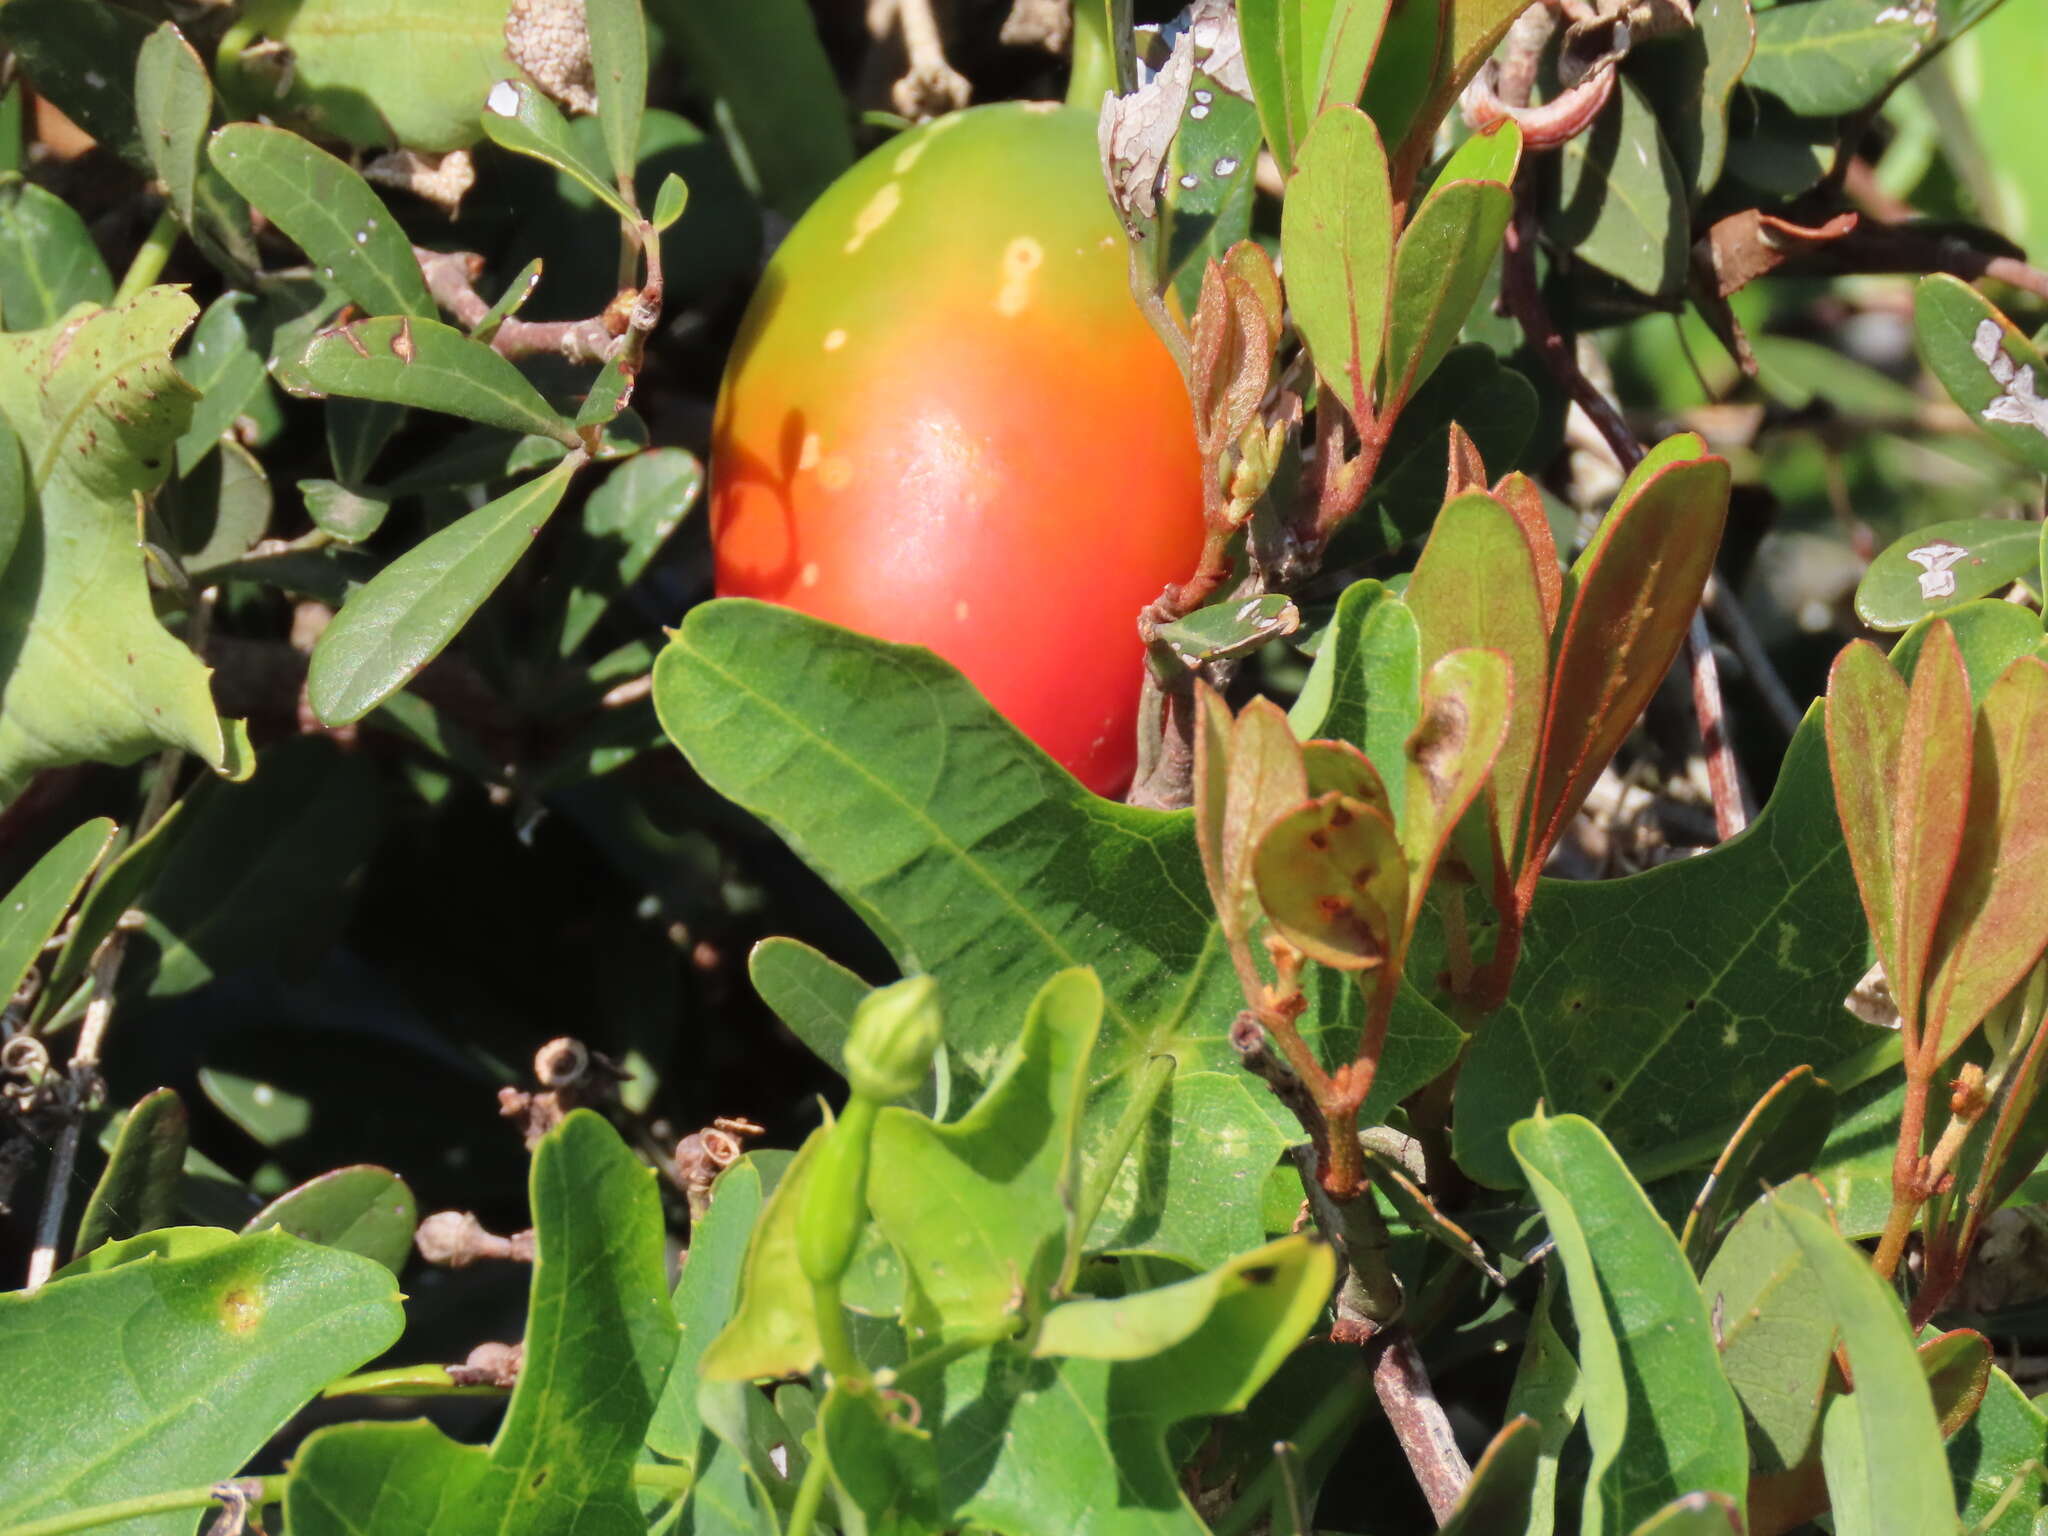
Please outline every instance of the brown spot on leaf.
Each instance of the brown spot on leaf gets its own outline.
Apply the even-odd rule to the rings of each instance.
[[[403,317],[399,328],[390,341],[390,350],[401,362],[409,364],[415,356],[415,345],[411,334],[409,317]]]
[[[1425,777],[1432,799],[1441,801],[1452,788],[1458,761],[1464,750],[1469,736],[1469,712],[1463,700],[1454,696],[1439,696],[1431,701],[1428,712],[1418,725],[1407,745],[1408,756]]]
[[[249,1286],[237,1286],[224,1292],[220,1298],[219,1310],[223,1326],[231,1333],[241,1335],[251,1332],[261,1323],[265,1310],[260,1292]]]

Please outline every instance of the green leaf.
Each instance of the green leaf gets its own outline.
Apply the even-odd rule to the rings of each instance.
[[[1969,1422],[1948,1439],[1946,1450],[1963,1526],[1975,1536],[2031,1536],[2048,1487],[2048,1419],[2003,1370],[1994,1366],[1981,1406]]]
[[[1549,685],[1550,637],[1534,552],[1517,519],[1492,495],[1470,491],[1445,503],[1403,595],[1421,632],[1423,660],[1432,662],[1458,649],[1473,647],[1494,650],[1507,662],[1511,684],[1507,730],[1492,772],[1494,813],[1504,835],[1503,857],[1514,859],[1513,840],[1530,784]]]
[[[726,1170],[712,1186],[709,1213],[693,1222],[688,1255],[671,1300],[680,1335],[675,1360],[647,1429],[645,1443],[650,1450],[671,1461],[697,1466],[704,1451],[700,1443],[702,1424],[698,1409],[699,1365],[707,1346],[731,1318],[749,1238],[763,1203],[763,1177],[754,1157],[745,1158]]]
[[[676,1348],[677,1321],[668,1301],[660,1203],[653,1171],[637,1160],[606,1121],[580,1109],[541,1139],[530,1172],[536,1249],[521,1369],[503,1422],[489,1449],[455,1444],[429,1424],[344,1424],[317,1431],[300,1448],[286,1496],[286,1524],[301,1536],[497,1533],[501,1536],[577,1531],[589,1536],[645,1532],[631,1473]]]
[[[1949,49],[1944,67],[1967,108],[1977,153],[1990,172],[1970,179],[1986,221],[2018,243],[2037,263],[2048,248],[2048,165],[2030,138],[2035,119],[2029,92],[2048,60],[2048,27],[2038,8],[2021,3],[1999,5]]]
[[[1732,1208],[1760,1184],[1775,1185],[1815,1165],[1834,1121],[1835,1090],[1804,1064],[1790,1070],[1759,1099],[1721,1154],[1689,1212],[1681,1234],[1681,1245],[1696,1271],[1705,1263]]]
[[[121,309],[83,312],[56,327],[0,337],[0,412],[21,442],[36,503],[0,576],[0,799],[40,768],[84,760],[128,764],[162,746],[179,746],[221,772],[228,767],[228,748],[200,660],[163,630],[152,609],[135,525],[135,496],[155,489],[168,474],[172,445],[189,421],[191,391],[170,367],[170,348],[197,312],[190,300],[175,290],[156,287]]]
[[[1317,118],[1306,139],[1282,209],[1282,250],[1293,317],[1319,373],[1340,396],[1356,423],[1372,422],[1372,391],[1385,337],[1395,238],[1387,163],[1377,129],[1363,113],[1348,105],[1331,107]]]
[[[1794,112],[1811,118],[1855,113],[1872,103],[1915,63],[1936,35],[1936,19],[1932,8],[1873,7],[1860,0],[1810,0],[1806,3],[1757,9],[1755,16],[1755,50],[1743,79],[1748,86],[1777,95]]]
[[[1257,1245],[1266,1236],[1258,1203],[1249,1189],[1255,1170],[1272,1169],[1291,1138],[1264,1108],[1264,1088],[1252,1085],[1242,1071],[1182,1071],[1173,1077],[1155,1101],[1139,1133],[1134,1155],[1126,1156],[1085,1241],[1088,1252],[1149,1255],[1199,1266],[1218,1264]],[[1396,1002],[1395,1038],[1384,1070],[1405,1082],[1423,1082],[1443,1069],[1455,1055],[1457,1035],[1445,1019],[1428,1017],[1428,1006],[1406,991]],[[1098,1120],[1083,1145],[1082,1167],[1097,1163],[1114,1140],[1114,1129]],[[1189,1197],[1193,1191],[1208,1191],[1207,1201]],[[1406,1010],[1411,998],[1424,1017]]]
[[[53,1280],[37,1293],[0,1296],[0,1373],[14,1388],[0,1404],[0,1430],[10,1450],[0,1469],[0,1504],[15,1521],[47,1517],[129,1497],[229,1478],[328,1381],[364,1362],[397,1340],[403,1322],[393,1276],[379,1265],[273,1232],[237,1238],[182,1257],[146,1257],[112,1269]],[[194,1515],[189,1510],[126,1522],[123,1533],[189,1536]]]
[[[1363,508],[1338,529],[1329,566],[1361,562],[1392,551],[1430,531],[1444,500],[1449,430],[1454,421],[1466,429],[1488,465],[1496,472],[1519,461],[1538,423],[1538,398],[1525,375],[1502,364],[1486,344],[1472,343],[1454,348],[1405,406],[1396,422]]]
[[[131,929],[119,986],[122,999],[177,996],[244,969],[310,973],[348,917],[359,877],[377,843],[380,797],[376,774],[362,757],[312,735],[287,739],[262,753],[261,771],[245,784],[212,784],[187,799],[175,842],[150,872],[146,887],[129,893],[124,907],[142,912],[141,925]]]
[[[48,973],[39,1010],[40,1019],[46,1022],[55,1006],[63,1004],[83,979],[94,954],[122,916],[149,886],[184,832],[186,802],[180,799],[143,835],[126,842],[87,892]]]
[[[1550,1318],[1562,1280],[1558,1266],[1546,1266],[1506,1409],[1510,1417],[1528,1416],[1540,1424],[1541,1438],[1524,1536],[1551,1536],[1554,1526],[1559,1463],[1567,1440],[1577,1424],[1583,1406],[1584,1384],[1578,1363]]]
[[[86,881],[113,845],[118,830],[112,819],[101,817],[82,823],[42,856],[0,901],[0,996],[12,998],[77,899]]]
[[[665,175],[658,189],[651,222],[656,234],[663,233],[680,219],[687,208],[688,188],[682,179],[673,172]]]
[[[102,145],[147,175],[153,169],[142,146],[134,90],[139,52],[153,28],[138,12],[116,5],[80,6],[73,0],[9,0],[0,17],[0,37],[15,53],[21,72],[68,117]]]
[[[1340,598],[1335,619],[1289,720],[1297,736],[1319,736],[1352,743],[1375,763],[1398,763],[1420,718],[1421,644],[1418,622],[1412,610],[1375,581],[1359,581],[1348,587]],[[1397,825],[1405,809],[1405,775],[1383,775],[1383,787]]]
[[[1740,1505],[1746,1493],[1748,1466],[1740,1406],[1719,1369],[1709,1313],[1679,1245],[1599,1129],[1581,1116],[1538,1116],[1515,1125],[1508,1139],[1545,1214],[1568,1279],[1587,1387],[1585,1413],[1593,1457],[1586,1494],[1586,1531],[1628,1530],[1684,1492],[1722,1493]]]
[[[1567,141],[1560,152],[1560,171],[1543,219],[1550,237],[1577,257],[1651,298],[1674,297],[1684,282],[1690,247],[1686,186],[1649,102],[1633,84],[1624,79],[1617,82],[1614,104],[1600,115],[1591,129]]]
[[[835,1384],[821,1410],[821,1440],[844,1514],[849,1504],[873,1531],[937,1532],[945,1526],[937,1502],[938,1475],[930,1434],[914,1425],[906,1408],[873,1392],[853,1392]]]
[[[1544,1436],[1538,1422],[1524,1415],[1511,1418],[1473,1466],[1470,1482],[1454,1510],[1439,1529],[1441,1536],[1499,1536],[1526,1531],[1530,1520],[1532,1496],[1541,1462]]]
[[[319,638],[308,673],[308,698],[316,715],[329,726],[357,720],[403,686],[440,653],[511,571],[559,504],[573,474],[585,460],[579,452],[551,470],[447,526],[395,560],[352,597]]]
[[[383,401],[342,398],[327,400],[322,411],[329,458],[335,476],[343,485],[364,486],[379,455],[405,422],[405,407]]]
[[[484,344],[490,344],[504,321],[517,314],[538,286],[543,270],[542,260],[536,256],[523,267],[486,311],[469,333],[472,339]]]
[[[244,1232],[259,1232],[274,1226],[303,1239],[370,1258],[398,1275],[410,1255],[417,1218],[417,1201],[404,1180],[384,1168],[360,1164],[316,1176],[270,1202],[246,1223]]]
[[[1251,80],[1266,138],[1285,177],[1296,169],[1299,152],[1318,115],[1328,107],[1357,105],[1390,8],[1390,0],[1246,0],[1239,13],[1244,65]]]
[[[1820,1276],[1761,1199],[1744,1211],[1701,1279],[1700,1288],[1716,1321],[1721,1370],[1739,1396],[1747,1422],[1752,1468],[1761,1475],[1787,1471],[1803,1465],[1817,1447],[1823,1397],[1838,1333]],[[1826,1199],[1812,1179],[1795,1178],[1777,1190],[1777,1197],[1830,1221]]]
[[[135,98],[140,138],[155,174],[163,183],[179,221],[189,228],[194,223],[198,185],[204,166],[204,145],[211,118],[212,86],[204,64],[174,23],[165,21],[143,43],[136,63]]]
[[[112,1240],[82,1254],[58,1270],[53,1278],[61,1279],[84,1274],[97,1274],[145,1259],[181,1260],[213,1251],[236,1241],[237,1234],[223,1227],[164,1227],[130,1238]]]
[[[573,179],[628,222],[637,217],[634,209],[603,171],[586,159],[572,138],[560,110],[535,86],[526,80],[503,80],[492,86],[481,121],[485,134],[502,148],[539,160]],[[604,124],[607,150],[618,164],[620,151],[609,119]],[[630,177],[635,139],[625,140],[625,177]],[[631,6],[631,0],[612,0],[617,4]]]
[[[296,488],[304,501],[307,514],[315,527],[343,542],[356,543],[370,538],[382,524],[390,509],[390,501],[383,496],[353,490],[334,480],[311,479],[298,481]]]
[[[554,579],[562,584],[562,611],[555,654],[566,660],[583,642],[607,609],[624,597],[697,502],[703,486],[703,467],[693,454],[679,448],[657,448],[620,462],[588,497],[580,521],[580,536],[560,557]]]
[[[1710,456],[1692,457],[1700,441],[1685,435],[1654,450],[1631,477],[1572,571],[1566,608],[1560,619],[1526,837],[1521,839],[1523,879],[1530,878],[1625,738],[1676,657],[1711,570],[1728,508],[1730,475],[1726,461]]]
[[[1504,1139],[1506,1126],[1538,1102],[1595,1119],[1643,1179],[1711,1160],[1755,1100],[1784,1073],[1805,1062],[1825,1068],[1867,1043],[1870,1031],[1839,1005],[1866,967],[1867,930],[1835,816],[1819,710],[1813,710],[1786,754],[1771,801],[1746,832],[1702,855],[1619,880],[1539,884],[1510,999],[1475,1040],[1458,1085],[1455,1155],[1473,1177],[1500,1188],[1518,1182]]]
[[[1292,632],[1299,623],[1299,612],[1285,594],[1266,594],[1257,598],[1212,604],[1157,628],[1157,638],[1190,666],[1207,661],[1247,656],[1273,639]]]
[[[1260,915],[1253,883],[1253,855],[1257,838],[1272,821],[1309,797],[1302,751],[1277,705],[1266,699],[1253,699],[1235,718],[1221,696],[1205,688],[1197,694],[1195,789],[1196,833],[1205,875],[1223,933],[1234,941],[1249,941]],[[1355,798],[1370,800],[1369,793],[1354,791]],[[1384,805],[1384,789],[1375,797]]]
[[[1415,163],[1433,138],[1441,113],[1424,122],[1420,115],[1439,84],[1445,28],[1451,19],[1448,7],[1435,0],[1392,0],[1360,104],[1381,130],[1383,141],[1394,146],[1394,153],[1405,163]]]
[[[1498,253],[1513,206],[1506,182],[1512,179],[1521,137],[1511,120],[1487,135],[1475,135],[1460,153],[1475,145],[1499,151],[1492,158],[1506,160],[1504,178],[1456,179],[1461,169],[1455,160],[1431,190],[1401,236],[1396,250],[1386,350],[1387,378],[1383,406],[1397,411],[1428,378],[1456,342]]]
[[[1088,1530],[1093,1536],[1196,1536],[1206,1530],[1181,1490],[1164,1441],[1168,1428],[1183,1421],[1240,1410],[1315,1324],[1335,1279],[1329,1248],[1297,1236],[1241,1256],[1214,1274],[1113,1302],[1071,1301],[1047,1316],[1051,1337],[1127,1356],[1024,1359],[1007,1347],[974,1351],[943,1367],[905,1373],[898,1385],[924,1405],[939,1473],[939,1500],[950,1524],[965,1521],[1024,1536]],[[1125,1308],[1134,1332],[1180,1339],[1160,1352],[1133,1359],[1118,1345],[1115,1317],[1104,1308]]]
[[[2034,471],[2048,472],[2048,399],[2039,392],[2048,388],[2048,364],[2033,343],[1999,310],[1961,280],[1943,273],[1923,278],[1916,287],[1914,305],[1915,332],[1923,358],[1955,402],[2002,447]]]
[[[942,1126],[906,1109],[883,1110],[874,1128],[867,1196],[874,1221],[899,1253],[937,1317],[940,1339],[979,1334],[1036,1305],[1063,1269],[1083,1234],[1073,1231],[1071,1207],[1079,1183],[1078,1122],[1089,1057],[1102,1021],[1102,989],[1092,971],[1070,970],[1048,980],[1031,1004],[1016,1048],[978,1102],[956,1123]]]
[[[83,219],[64,201],[43,188],[11,175],[0,179],[0,319],[9,331],[30,331],[50,326],[79,303],[106,304],[114,295],[114,283]]]
[[[1165,815],[1092,797],[997,715],[955,670],[920,648],[892,646],[767,604],[727,599],[694,608],[655,665],[654,697],[663,725],[709,784],[766,820],[844,896],[910,970],[930,970],[947,996],[946,1034],[956,1074],[985,1083],[1016,1034],[1016,1000],[1062,969],[1091,965],[1104,980],[1105,1022],[1089,1071],[1088,1144],[1122,1117],[1134,1077],[1154,1056],[1172,1055],[1181,1070],[1241,1071],[1226,1034],[1243,1001],[1210,907],[1190,812]],[[1458,1034],[1427,1005],[1396,1012],[1388,1066],[1376,1078],[1370,1116],[1441,1071]],[[1208,1220],[1233,1203],[1257,1220],[1257,1176],[1219,1191],[1184,1182],[1166,1165],[1155,1220],[1170,1227],[1179,1211]],[[1349,1054],[1348,985],[1337,988],[1303,1022],[1308,1037]],[[1285,1120],[1278,1108],[1250,1098],[1260,1137]],[[1232,1143],[1254,1127],[1217,1124],[1207,1130],[1222,1148]],[[1166,1152],[1142,1135],[1131,1155],[1139,1165]]]
[[[2041,534],[2037,524],[2006,519],[1971,518],[1921,527],[1893,542],[1873,560],[1857,586],[1855,604],[1858,617],[1875,630],[1902,631],[1927,616],[1957,607],[2036,576]]]
[[[1730,101],[1755,49],[1755,28],[1748,0],[1698,0],[1693,9],[1693,25],[1636,43],[1628,59],[1629,72],[1656,109],[1664,139],[1695,202],[1704,198],[1720,179],[1727,152]]]
[[[369,314],[433,321],[437,313],[403,227],[362,177],[340,160],[286,129],[234,122],[215,132],[207,147],[212,164],[233,187],[300,247],[315,266]]]
[[[616,182],[631,196],[647,88],[648,47],[640,0],[587,0],[585,13],[601,126]]]
[[[1168,147],[1157,232],[1146,237],[1153,245],[1152,259],[1163,264],[1162,280],[1169,278],[1187,314],[1196,313],[1206,266],[1210,260],[1223,261],[1232,246],[1250,236],[1261,129],[1254,104],[1198,68],[1193,72],[1184,112]]]
[[[2036,765],[2048,759],[2048,661],[2025,656],[2012,664],[1986,694],[1978,716],[1966,803],[1972,812],[1964,823],[1934,942],[1925,1027],[1945,1058],[2032,969],[2048,944],[2048,905],[2035,899],[2048,875],[2048,800],[2030,789]]]
[[[184,355],[178,361],[179,374],[202,396],[193,407],[189,424],[176,445],[178,475],[187,476],[216,447],[222,435],[231,431],[237,418],[273,406],[265,360],[261,303],[252,295],[230,290],[208,306],[191,333]]]
[[[574,449],[578,442],[573,426],[553,412],[517,367],[490,348],[439,322],[397,317],[358,321],[317,335],[294,365],[278,367],[278,379],[293,393],[337,394],[439,411],[512,432],[546,436]]]
[[[1899,1300],[1870,1267],[1867,1256],[1831,1230],[1824,1218],[1774,1192],[1764,1200],[1816,1276],[1847,1353],[1856,1391],[1834,1401],[1823,1430],[1823,1455],[1839,1536],[1876,1536],[1877,1531],[1943,1532],[1958,1528],[1940,1434],[1927,1381]],[[1852,1420],[1838,1424],[1836,1411],[1844,1402],[1856,1405]],[[1840,1470],[1854,1466],[1857,1483],[1846,1487]],[[1870,1524],[1847,1518],[1855,1509],[1868,1513]]]
[[[770,937],[755,945],[748,957],[748,975],[760,997],[819,1059],[844,1077],[843,1049],[855,1008],[871,989],[867,982],[810,946],[790,938]]]
[[[847,109],[806,0],[763,0],[743,6],[706,7],[691,0],[653,0],[654,19],[684,62],[693,84],[702,92],[750,191],[782,216],[794,220],[854,159]]]
[[[2040,616],[2024,605],[1998,600],[1979,600],[1921,621],[1897,640],[1888,657],[1893,667],[1910,679],[1924,645],[1938,623],[1950,630],[1968,674],[1972,706],[1981,704],[1984,694],[2012,662],[2023,656],[2041,653],[2043,638]]]
[[[128,1238],[167,1226],[177,1213],[177,1199],[188,1143],[188,1116],[176,1092],[162,1087],[142,1097],[123,1120],[106,1167],[81,1215],[73,1252],[83,1255],[108,1242]]]
[[[821,1357],[811,1290],[797,1257],[797,1221],[809,1179],[829,1128],[812,1131],[787,1166],[752,1225],[729,1318],[707,1343],[699,1340],[698,1372],[705,1382],[744,1382],[762,1378],[801,1375],[811,1371]]]

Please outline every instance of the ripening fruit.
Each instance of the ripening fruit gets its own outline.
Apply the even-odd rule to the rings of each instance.
[[[769,264],[741,331],[719,401],[712,460],[712,530],[720,595],[761,597],[891,641],[924,644],[959,667],[1009,719],[1097,793],[1119,793],[1132,776],[1144,651],[1135,626],[1139,609],[1193,569],[1203,538],[1201,471],[1190,405],[1178,370],[1130,296],[1126,241],[1103,187],[1091,112],[1009,102],[970,110],[902,134],[853,167],[803,216]]]

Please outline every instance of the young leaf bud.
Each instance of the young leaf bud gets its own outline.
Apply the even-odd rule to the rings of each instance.
[[[923,1083],[941,1038],[941,1018],[934,981],[928,976],[916,976],[872,992],[857,1009],[844,1054],[846,1074],[855,1096],[883,1103],[906,1097]]]

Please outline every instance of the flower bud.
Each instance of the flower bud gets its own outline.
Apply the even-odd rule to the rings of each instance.
[[[925,1080],[941,1038],[941,1018],[934,981],[928,976],[915,976],[870,993],[858,1006],[844,1053],[845,1072],[854,1094],[880,1103],[897,1100],[915,1091]]]

